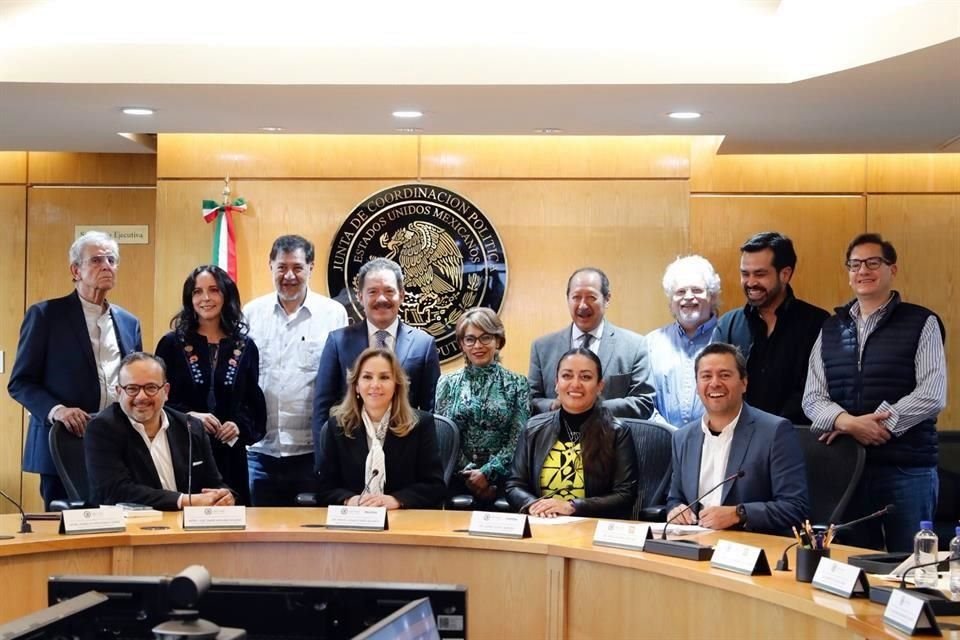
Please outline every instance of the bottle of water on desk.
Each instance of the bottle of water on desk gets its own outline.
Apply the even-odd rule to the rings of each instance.
[[[935,562],[938,557],[938,537],[932,529],[932,521],[921,521],[920,530],[914,537],[914,566]],[[937,566],[935,565],[914,569],[911,573],[914,578],[917,587],[936,587],[938,580]]]
[[[955,530],[956,536],[951,541],[949,548],[950,552],[949,573],[950,576],[949,585],[953,601],[960,601],[960,525]]]

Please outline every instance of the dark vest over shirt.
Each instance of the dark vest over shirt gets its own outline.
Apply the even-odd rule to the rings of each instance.
[[[917,387],[915,359],[920,337],[927,319],[934,314],[926,308],[901,301],[899,295],[895,292],[882,318],[867,339],[860,363],[857,321],[849,314],[854,301],[836,309],[836,313],[824,323],[822,337],[822,356],[830,397],[850,414],[856,416],[874,412],[884,401],[894,404]],[[885,444],[866,448],[867,464],[919,467],[936,466],[938,450],[935,418],[917,424],[898,437],[894,436]]]

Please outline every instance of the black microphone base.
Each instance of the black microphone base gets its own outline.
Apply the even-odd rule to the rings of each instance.
[[[651,539],[644,543],[643,551],[655,554],[697,561],[708,561],[712,558],[713,548],[693,541]]]
[[[908,587],[904,590],[909,591],[911,595],[921,598],[929,602],[935,616],[960,616],[960,601],[952,601],[939,590],[932,588]],[[899,587],[881,586],[870,586],[869,595],[871,601],[880,604],[886,605],[890,597],[892,591]]]

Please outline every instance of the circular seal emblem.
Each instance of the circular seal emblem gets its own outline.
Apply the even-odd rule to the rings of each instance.
[[[440,360],[445,363],[461,353],[454,333],[456,323],[466,309],[482,305],[499,313],[505,295],[507,279],[506,258],[502,241],[485,215],[465,197],[441,187],[420,183],[394,186],[373,194],[353,209],[334,236],[328,263],[328,289],[332,297],[344,304],[353,323],[363,318],[362,306],[357,298],[357,275],[361,266],[373,257],[385,257],[397,262],[403,271],[405,294],[401,309],[401,320],[425,331],[436,339]]]

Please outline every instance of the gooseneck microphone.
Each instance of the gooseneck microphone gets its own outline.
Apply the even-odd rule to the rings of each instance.
[[[188,506],[192,506],[192,471],[193,467],[192,450],[192,432],[190,426],[190,418],[188,415],[186,420],[187,430],[186,428],[188,439],[188,484],[187,488],[188,502]]]
[[[366,483],[358,497],[361,498],[370,492],[370,483],[379,475],[380,471],[377,467],[371,470],[371,476]]]
[[[694,505],[699,504],[703,498],[707,497],[715,491],[729,482],[741,478],[745,476],[745,470],[739,470],[738,472],[724,479],[688,505],[683,509],[679,511],[666,521],[660,539],[665,541],[668,526],[677,518],[684,513],[692,509]]]
[[[948,563],[956,560],[960,560],[960,556],[952,555],[944,559],[927,562],[909,567],[902,572],[899,588],[902,589],[909,589],[906,585],[906,579],[909,573],[917,569],[940,565],[942,563]]]
[[[24,534],[33,532],[31,526],[28,521],[25,513],[21,505],[7,494],[0,489],[0,494],[18,509],[21,515],[21,525],[18,533]]]
[[[834,527],[834,531],[848,528],[860,523],[888,514],[893,514],[896,510],[895,504],[889,504],[879,510],[869,515],[857,519]]]

